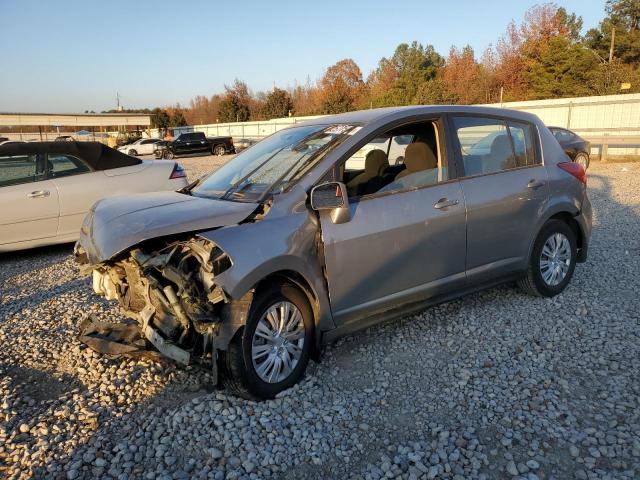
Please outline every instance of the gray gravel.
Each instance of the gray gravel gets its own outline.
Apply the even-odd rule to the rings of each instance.
[[[11,478],[249,478],[410,478],[497,478],[544,479],[639,478],[640,472],[640,256],[640,164],[592,165],[589,184],[596,215],[589,262],[579,266],[568,291],[553,299],[531,298],[509,285],[479,293],[352,336],[327,349],[320,365],[312,364],[304,381],[272,402],[247,402],[212,389],[206,373],[177,367],[166,361],[108,359],[93,353],[75,340],[78,319],[89,310],[106,319],[119,319],[116,308],[92,295],[88,279],[79,276],[68,245],[0,256],[0,476]],[[190,172],[204,172],[212,165],[205,159],[180,159]]]

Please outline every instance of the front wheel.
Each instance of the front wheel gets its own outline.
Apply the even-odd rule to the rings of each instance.
[[[214,155],[221,156],[225,155],[226,151],[225,147],[222,145],[218,145],[213,148],[213,152],[212,152]]]
[[[589,161],[590,161],[589,157],[586,153],[582,152],[578,154],[577,154],[574,160],[574,162],[579,164],[582,165],[586,171],[589,166]]]
[[[313,314],[306,297],[298,288],[286,283],[272,287],[255,296],[247,322],[242,332],[234,337],[226,352],[221,355],[226,387],[238,395],[250,399],[262,399],[273,398],[279,392],[291,387],[301,379],[307,367],[313,336]]]
[[[164,153],[164,158],[169,160],[174,159],[175,156],[173,152],[169,150],[166,150]]]
[[[137,156],[137,151],[135,149],[131,149],[128,151],[128,155],[133,156]]]
[[[526,275],[519,282],[519,286],[527,293],[538,296],[552,297],[562,292],[571,280],[576,265],[577,251],[576,238],[574,232],[565,222],[558,220],[550,220],[544,225],[535,241],[531,255]]]

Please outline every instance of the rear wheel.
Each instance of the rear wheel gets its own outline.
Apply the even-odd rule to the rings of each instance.
[[[170,160],[174,158],[175,156],[173,152],[169,150],[166,150],[164,154],[164,158]]]
[[[133,156],[137,156],[138,154],[136,150],[135,149],[131,149],[128,151],[128,155]]]
[[[213,148],[213,152],[212,152],[214,155],[221,156],[225,155],[226,151],[225,147],[222,145],[217,145]]]
[[[573,230],[565,223],[559,220],[550,220],[544,225],[535,241],[526,275],[519,282],[520,287],[527,293],[539,296],[552,297],[562,292],[571,280],[575,267],[577,255],[576,239]]]
[[[574,160],[574,162],[579,164],[582,165],[585,170],[589,167],[589,161],[590,161],[589,157],[586,153],[582,152],[578,154],[577,154]]]
[[[289,284],[281,284],[270,288],[257,295],[254,299],[246,325],[230,344],[227,352],[222,352],[221,357],[226,386],[237,395],[251,399],[261,399],[272,398],[278,393],[296,384],[303,375],[308,363],[312,340],[313,324],[313,314],[306,297],[300,290]]]

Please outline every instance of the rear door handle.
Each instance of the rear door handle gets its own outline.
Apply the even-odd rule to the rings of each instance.
[[[46,190],[41,190],[37,191],[34,191],[28,194],[27,195],[28,198],[38,198],[49,197],[50,195],[50,191]]]
[[[533,180],[530,180],[527,186],[528,188],[535,189],[539,188],[543,186],[544,186],[544,182],[535,180],[536,179],[531,179]]]
[[[456,199],[457,200],[449,200],[446,198],[441,198],[439,201],[434,204],[434,208],[437,209],[441,209],[456,205],[460,202]]]

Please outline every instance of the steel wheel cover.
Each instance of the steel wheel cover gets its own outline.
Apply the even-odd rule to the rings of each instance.
[[[260,379],[268,383],[278,383],[287,379],[296,367],[302,354],[305,338],[305,329],[304,322],[301,312],[293,303],[286,301],[281,301],[268,308],[257,324],[252,340],[251,354],[253,366]]]
[[[566,276],[569,270],[572,256],[571,245],[568,238],[564,234],[556,232],[547,239],[542,249],[540,257],[540,271],[543,281],[550,286],[556,286],[562,282]]]

